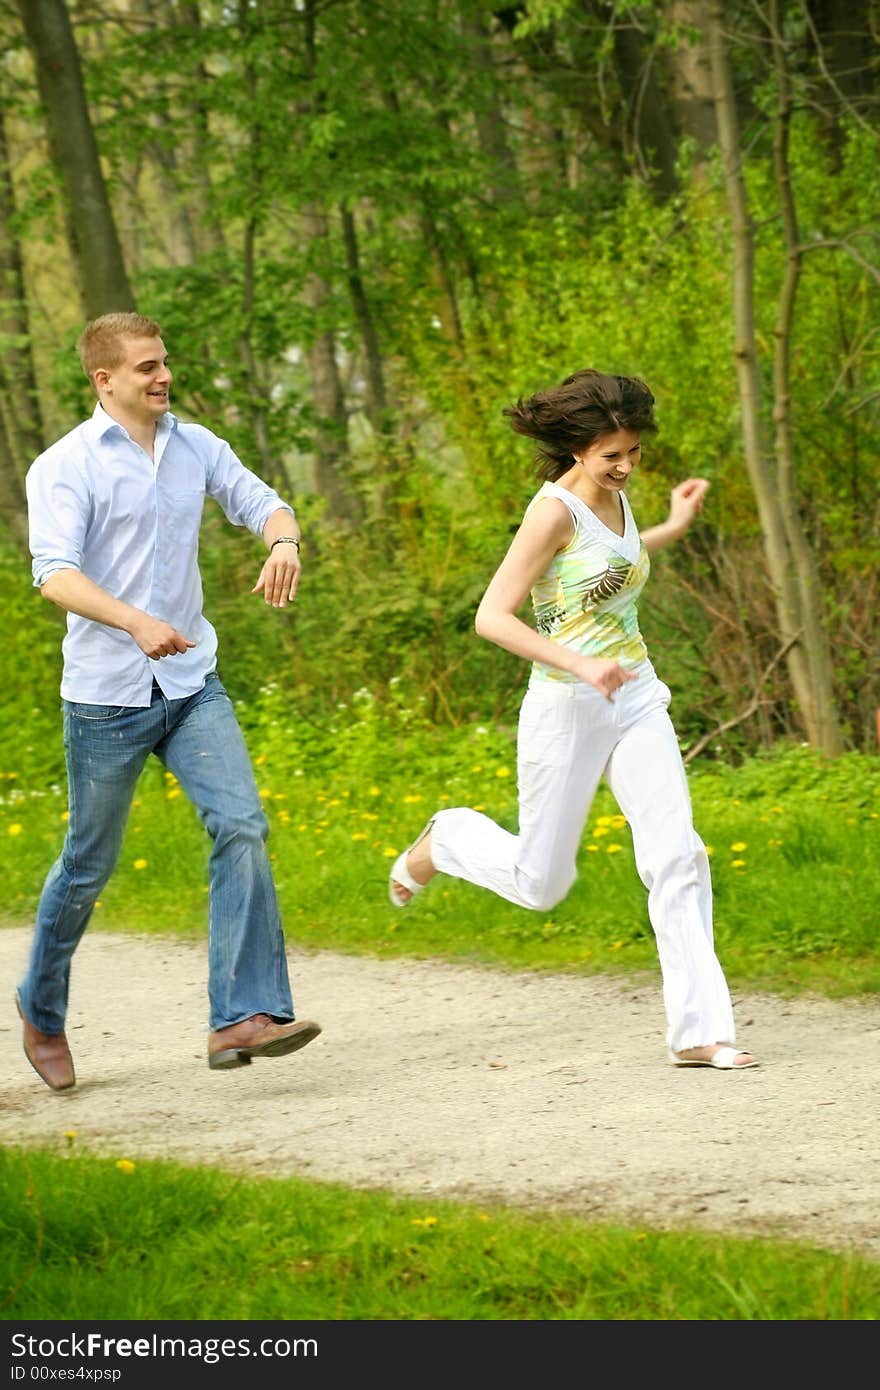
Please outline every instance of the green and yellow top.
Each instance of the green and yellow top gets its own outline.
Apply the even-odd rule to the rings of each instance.
[[[543,497],[559,497],[571,511],[575,529],[571,541],[556,554],[531,591],[536,628],[543,636],[588,656],[617,660],[626,669],[634,668],[647,658],[647,650],[638,626],[637,602],[650,572],[649,554],[642,542],[625,495],[620,493],[625,523],[624,536],[617,536],[574,492],[547,481],[529,503],[526,513]],[[571,673],[537,661],[532,664],[531,683],[546,681],[574,682],[578,679]]]

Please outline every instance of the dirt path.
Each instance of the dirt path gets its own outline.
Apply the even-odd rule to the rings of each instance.
[[[206,1064],[205,951],[200,944],[89,933],[76,954],[68,1030],[80,1082],[73,1092],[55,1095],[36,1078],[23,1056],[12,992],[24,966],[29,932],[0,930],[0,1143],[63,1145],[64,1130],[76,1130],[79,1145],[108,1156],[173,1158],[274,1175],[293,1174],[416,1195],[571,1210],[586,1217],[745,1234],[774,1233],[880,1258],[880,1165],[877,1117],[880,1005],[742,995],[735,1002],[740,1041],[755,1048],[767,1065],[736,1075],[703,1069],[677,1070],[665,1063],[659,984],[483,971],[450,964],[289,953],[298,1016],[318,1018],[325,1032],[303,1052],[229,1072],[210,1073]]]

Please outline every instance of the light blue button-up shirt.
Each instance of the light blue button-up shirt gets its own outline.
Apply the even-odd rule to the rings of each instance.
[[[293,509],[239,460],[228,443],[198,424],[181,423],[168,411],[157,424],[154,461],[98,403],[92,416],[55,443],[32,463],[26,479],[34,584],[40,588],[58,570],[77,569],[113,596],[172,625],[197,646],[159,661],[147,658],[129,634],[69,612],[63,648],[62,697],[73,702],[148,707],[154,672],[166,696],[177,699],[197,692],[216,665],[217,634],[202,612],[203,594],[198,562],[199,532],[205,496],[216,499],[230,522],[260,535],[269,516],[280,508]]]

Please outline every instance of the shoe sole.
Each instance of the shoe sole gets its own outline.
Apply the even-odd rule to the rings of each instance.
[[[321,1033],[321,1028],[315,1024],[306,1024],[300,1031],[254,1046],[225,1049],[209,1055],[208,1064],[210,1069],[230,1069],[250,1065],[254,1057],[277,1057],[287,1055],[302,1048]]]

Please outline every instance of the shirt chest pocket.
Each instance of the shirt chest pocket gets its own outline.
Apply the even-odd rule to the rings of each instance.
[[[205,497],[204,489],[200,487],[163,490],[158,495],[159,528],[175,545],[189,549],[197,539],[201,523]]]

